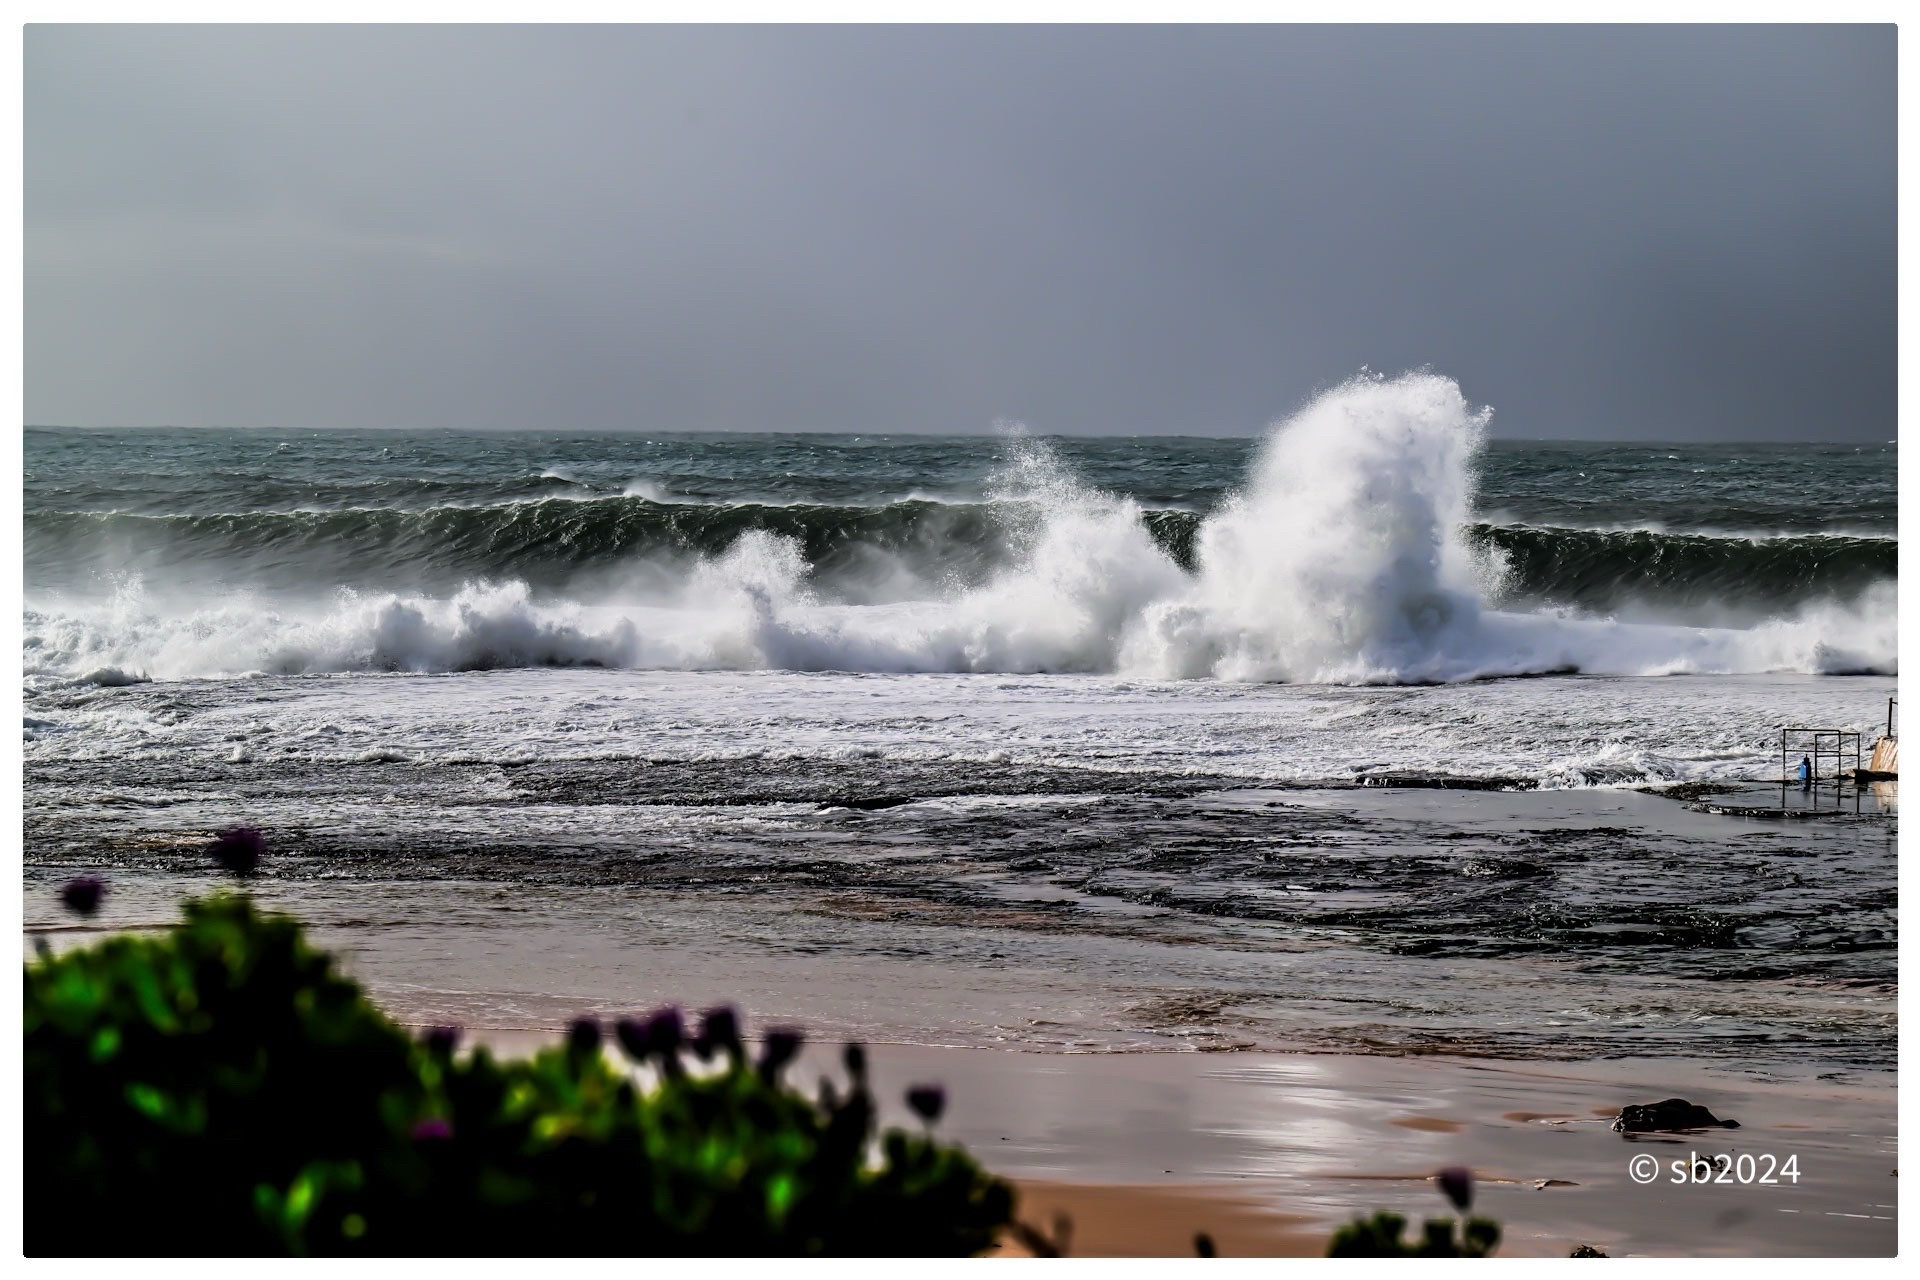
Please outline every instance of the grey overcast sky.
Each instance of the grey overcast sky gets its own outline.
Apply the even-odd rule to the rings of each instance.
[[[982,431],[999,417],[1062,433],[1249,433],[1359,369],[1435,368],[1494,409],[1497,436],[1605,439],[1891,439],[1896,428],[1896,29],[1881,27],[1260,28],[27,27],[25,39],[25,411],[29,424]]]

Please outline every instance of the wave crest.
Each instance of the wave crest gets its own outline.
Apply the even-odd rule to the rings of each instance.
[[[1153,678],[1408,683],[1567,671],[1625,674],[1894,671],[1895,607],[1891,576],[1848,579],[1858,589],[1774,611],[1754,625],[1707,627],[1580,614],[1537,586],[1562,579],[1591,600],[1629,564],[1652,563],[1679,585],[1698,584],[1703,557],[1731,584],[1780,557],[1796,582],[1818,574],[1809,539],[1749,540],[1488,527],[1471,522],[1475,462],[1489,419],[1446,378],[1425,371],[1394,378],[1367,375],[1330,390],[1272,433],[1245,487],[1209,518],[1157,511],[1079,483],[1041,443],[1021,440],[990,504],[895,503],[877,509],[668,507],[637,497],[497,508],[291,516],[195,517],[195,535],[260,539],[254,554],[281,575],[315,572],[303,555],[318,545],[348,559],[372,546],[398,560],[429,523],[435,546],[456,548],[447,565],[498,564],[451,589],[344,590],[313,604],[269,603],[246,592],[177,609],[132,584],[106,604],[27,611],[26,674],[53,679],[108,668],[172,678],[257,672],[444,671],[543,665],[887,671],[1108,672]],[[626,551],[634,523],[676,538],[680,560],[644,573]],[[512,566],[556,557],[595,564],[598,578],[547,581]]]

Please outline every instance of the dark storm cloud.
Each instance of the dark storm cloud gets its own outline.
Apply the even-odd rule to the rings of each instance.
[[[1881,28],[680,29],[638,28],[28,28],[25,45],[26,411],[31,423],[979,431],[1000,416],[1059,432],[1250,431],[1359,368],[1434,367],[1495,408],[1501,435],[1603,438],[1891,438],[1895,403],[1895,39]]]

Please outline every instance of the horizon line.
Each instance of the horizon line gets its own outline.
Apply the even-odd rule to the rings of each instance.
[[[22,431],[71,431],[80,432],[209,431],[293,434],[376,433],[466,435],[694,436],[705,437],[814,436],[849,439],[1000,439],[1022,435],[1043,439],[1096,440],[1163,440],[1256,441],[1269,436],[1275,423],[1254,431],[1214,434],[1198,431],[1129,432],[852,430],[789,428],[496,427],[488,426],[443,427],[384,426],[283,427],[267,425],[182,424],[164,423],[126,424],[25,423]],[[1658,445],[1880,447],[1897,446],[1897,436],[1889,439],[1835,440],[1831,438],[1766,439],[1756,438],[1703,439],[1642,437],[1607,439],[1584,437],[1506,436],[1489,433],[1488,443],[1571,445],[1640,446]]]

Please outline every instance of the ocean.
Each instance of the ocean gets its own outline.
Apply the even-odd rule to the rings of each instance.
[[[125,908],[163,919],[169,900],[202,883],[207,835],[239,821],[269,833],[266,891],[355,940],[372,984],[422,1017],[548,1026],[579,1004],[678,995],[675,965],[709,968],[817,1027],[884,1040],[1071,1050],[1291,1048],[1536,1057],[1687,1056],[1891,1069],[1895,1037],[1895,842],[1891,802],[1847,795],[1832,817],[1772,822],[1688,808],[1687,795],[1777,785],[1781,726],[1883,728],[1896,678],[1897,513],[1894,445],[1571,444],[1488,440],[1488,420],[1444,377],[1412,375],[1335,387],[1262,439],[576,432],[548,424],[513,433],[28,428],[24,448],[24,822],[29,925],[55,919],[49,887],[79,867],[107,871]],[[581,953],[560,939],[605,935],[642,948]],[[533,938],[566,961],[529,962]]]

